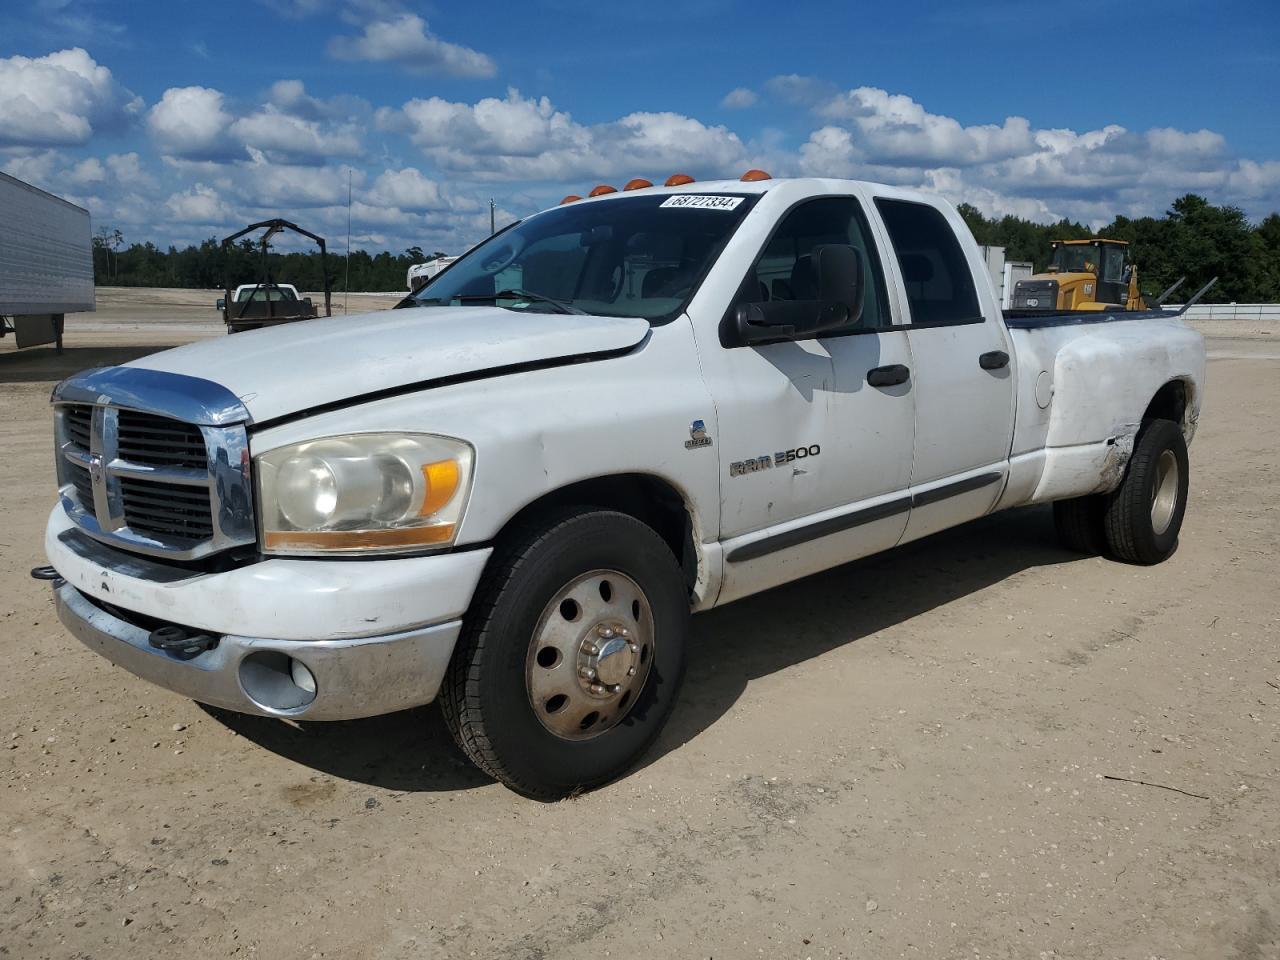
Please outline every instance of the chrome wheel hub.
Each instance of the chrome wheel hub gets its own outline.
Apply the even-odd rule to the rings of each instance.
[[[1158,535],[1162,534],[1168,529],[1177,506],[1180,475],[1177,457],[1172,450],[1164,450],[1158,459],[1155,468],[1151,504],[1151,521],[1154,532]]]
[[[577,740],[598,736],[625,718],[646,681],[653,657],[653,624],[650,604],[638,584],[626,575],[614,570],[596,570],[574,579],[555,594],[544,609],[533,634],[526,662],[526,684],[531,706],[544,726],[559,737]]]

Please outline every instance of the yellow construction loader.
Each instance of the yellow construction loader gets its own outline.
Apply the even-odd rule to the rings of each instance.
[[[1138,289],[1137,272],[1128,255],[1128,244],[1123,241],[1100,238],[1052,241],[1050,263],[1046,272],[1015,283],[1011,306],[1013,310],[1088,311],[1143,310],[1147,308]]]

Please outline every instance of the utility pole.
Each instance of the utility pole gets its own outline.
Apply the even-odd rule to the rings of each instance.
[[[495,221],[495,212],[496,206],[494,198],[489,198],[491,228],[491,236],[496,232]]]
[[[350,268],[351,234],[352,184],[352,171],[349,166],[348,173],[348,221],[344,289],[344,316],[349,315],[349,282]]]

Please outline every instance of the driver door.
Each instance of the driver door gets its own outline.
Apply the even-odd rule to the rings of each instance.
[[[721,468],[721,540],[725,551],[720,603],[895,545],[908,520],[908,489],[914,439],[914,397],[911,382],[873,387],[866,378],[873,369],[911,363],[906,335],[895,327],[879,252],[858,198],[845,195],[805,200],[785,215],[764,245],[722,327],[721,345],[704,350],[704,375],[716,404]],[[848,244],[857,251],[863,266],[863,308],[858,321],[816,338],[746,346],[737,343],[725,332],[737,303],[778,299],[807,300],[816,296],[809,251],[826,243]]]

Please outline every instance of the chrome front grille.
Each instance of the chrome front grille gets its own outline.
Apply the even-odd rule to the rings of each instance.
[[[224,403],[211,411],[197,402],[201,394],[225,390],[205,381],[152,371],[110,368],[67,381],[57,387],[54,399],[59,482],[65,511],[82,530],[98,539],[136,552],[182,559],[194,559],[255,540],[246,424],[220,424],[231,413],[244,413],[237,400],[232,407],[220,393],[213,396]],[[189,422],[178,417],[133,406],[147,401],[145,386],[156,388],[151,402],[160,407],[177,406],[182,413],[214,423]],[[116,387],[132,406],[117,406],[108,386]]]
[[[156,466],[172,466],[203,470],[207,469],[207,451],[203,435],[198,427],[167,418],[128,410],[119,410],[118,456],[131,462]]]
[[[126,525],[132,530],[160,538],[170,538],[178,542],[200,542],[213,538],[213,528],[209,489],[159,482],[151,482],[122,477],[120,485]]]

